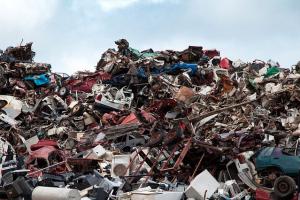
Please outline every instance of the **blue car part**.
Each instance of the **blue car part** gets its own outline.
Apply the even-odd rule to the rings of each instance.
[[[181,63],[176,63],[178,64],[171,65],[169,69],[165,72],[169,73],[173,73],[179,70],[190,70],[190,74],[193,75],[196,73],[198,68],[197,69],[197,64]]]
[[[39,75],[30,75],[25,77],[24,80],[28,81],[32,81],[36,86],[40,86],[49,84],[50,82],[50,80],[47,74],[43,74]]]

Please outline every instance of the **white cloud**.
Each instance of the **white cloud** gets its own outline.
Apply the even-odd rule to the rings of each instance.
[[[94,52],[88,52],[85,54],[81,54],[80,56],[79,52],[74,52],[66,53],[59,58],[57,60],[58,64],[59,62],[61,66],[62,67],[56,66],[54,71],[64,72],[70,74],[71,74],[77,71],[85,71],[83,70],[94,71],[95,69],[95,67],[99,59],[99,54]]]
[[[98,0],[98,2],[100,6],[102,9],[103,10],[107,12],[113,10],[118,9],[125,8],[132,5],[133,4],[139,2],[139,0]]]
[[[40,1],[32,0],[10,0],[8,1],[0,1],[0,22],[2,30],[10,30],[14,31],[30,29],[35,27],[43,23],[54,15],[58,2],[58,0],[38,0]]]
[[[100,6],[103,11],[108,12],[114,10],[126,8],[133,5],[137,3],[157,3],[162,3],[168,1],[173,2],[177,2],[180,0],[98,0],[98,2]]]

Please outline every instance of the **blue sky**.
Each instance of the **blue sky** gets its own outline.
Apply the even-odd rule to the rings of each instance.
[[[279,62],[284,67],[289,67],[300,60],[300,1],[296,0],[174,0],[10,0],[6,1],[2,0],[0,4],[0,49],[4,49],[8,46],[18,45],[23,38],[25,42],[34,41],[33,47],[37,54],[35,60],[39,62],[46,62],[51,63],[54,71],[72,73],[78,70],[93,70],[101,55],[108,48],[115,47],[114,41],[120,38],[127,38],[131,46],[140,50],[150,48],[157,50],[171,49],[182,50],[189,45],[201,45],[205,48],[215,48],[221,51],[221,55],[235,60],[239,58],[245,61],[251,61],[256,58],[264,60],[272,59]]]

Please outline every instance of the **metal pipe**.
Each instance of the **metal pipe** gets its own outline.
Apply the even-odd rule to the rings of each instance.
[[[43,187],[39,186],[35,188],[32,193],[32,200],[73,200],[80,200],[81,198],[81,196],[78,190],[74,189],[63,188],[45,187]]]

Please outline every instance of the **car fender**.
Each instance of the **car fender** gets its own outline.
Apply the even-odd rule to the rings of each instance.
[[[276,165],[267,165],[262,168],[257,169],[258,172],[261,172],[265,170],[271,169],[274,168],[272,169],[277,169],[282,172],[284,173],[288,173],[287,172],[283,170],[280,166]]]

